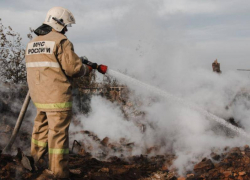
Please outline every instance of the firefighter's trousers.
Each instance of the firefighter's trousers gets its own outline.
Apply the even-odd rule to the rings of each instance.
[[[49,155],[49,168],[54,174],[58,178],[67,178],[69,175],[68,160],[69,162],[69,141],[68,132],[71,119],[72,111],[52,111],[44,112],[38,110],[34,123],[31,146],[31,154],[35,162],[39,161],[48,151]]]

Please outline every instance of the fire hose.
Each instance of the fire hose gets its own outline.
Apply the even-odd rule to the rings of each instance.
[[[26,112],[31,98],[30,99],[30,95],[29,90],[28,92],[25,99],[20,112],[16,123],[10,139],[8,143],[4,149],[3,148],[3,153],[6,153],[10,151],[13,144],[16,138],[20,128]],[[85,56],[83,57],[81,57],[82,63],[87,65],[91,67],[93,69],[97,69],[99,73],[105,74],[107,71],[108,67],[104,65],[98,65],[97,63],[93,63],[89,61],[88,60]]]

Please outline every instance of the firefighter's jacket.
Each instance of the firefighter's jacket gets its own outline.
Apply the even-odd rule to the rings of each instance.
[[[89,71],[87,66],[82,64],[81,60],[74,52],[73,46],[71,42],[62,34],[52,30],[51,32],[45,35],[36,37],[29,42],[26,49],[26,57],[27,79],[31,98],[34,104],[38,110],[43,111],[61,111],[70,110],[72,107],[72,88],[71,83],[73,77],[78,77],[83,75],[87,75]]]

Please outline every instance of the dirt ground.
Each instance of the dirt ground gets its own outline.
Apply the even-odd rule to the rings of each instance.
[[[222,154],[211,153],[210,158],[205,158],[200,162],[194,165],[194,169],[182,177],[178,176],[175,170],[171,165],[172,161],[175,159],[175,155],[161,155],[150,157],[146,155],[134,156],[124,159],[126,158],[111,157],[105,161],[101,161],[94,158],[87,152],[83,155],[70,153],[70,158],[69,165],[71,173],[71,179],[80,180],[80,179],[93,180],[216,180],[214,179],[223,180],[250,180],[250,149],[247,144],[245,147],[225,148]],[[25,180],[32,179],[44,179],[53,180],[53,176],[48,176],[45,170],[47,166],[42,166],[38,167],[38,170],[28,170],[26,164],[22,161],[22,157],[19,152],[17,155],[13,156],[6,154],[1,154],[0,159],[0,180],[25,179]]]
[[[106,161],[100,161],[94,158],[93,159],[89,153],[83,156],[75,154],[70,154],[70,161],[69,165],[71,173],[71,179],[80,180],[80,179],[97,180],[108,180],[112,179],[117,180],[130,180],[135,179],[142,180],[152,176],[159,177],[163,179],[168,176],[167,175],[169,171],[164,165],[165,162],[173,158],[172,156],[157,156],[149,158],[146,156],[134,156],[126,160],[115,157],[111,157]],[[14,156],[3,154],[1,154],[0,161],[0,179],[7,179],[5,180],[14,179],[36,179],[40,176],[45,173],[44,171],[45,167],[39,167],[39,169],[35,171],[30,171],[25,168],[20,159],[18,155]],[[49,177],[43,179],[53,179],[55,178],[50,177]]]

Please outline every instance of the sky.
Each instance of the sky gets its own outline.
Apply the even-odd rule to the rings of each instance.
[[[54,6],[61,6],[70,10],[75,15],[76,23],[67,33],[67,35],[74,45],[76,53],[80,56],[85,55],[91,60],[96,62],[109,64],[113,69],[130,69],[129,64],[123,63],[117,66],[119,59],[124,59],[116,52],[117,59],[111,59],[110,54],[121,50],[121,48],[129,50],[140,47],[143,51],[142,47],[145,40],[148,45],[152,44],[151,48],[144,51],[155,51],[155,46],[162,38],[170,46],[174,47],[176,54],[181,54],[194,68],[199,67],[207,69],[211,69],[211,63],[217,58],[221,65],[222,72],[239,68],[250,68],[249,58],[250,54],[249,48],[250,42],[250,27],[249,23],[250,13],[250,2],[245,0],[179,0],[175,1],[171,0],[159,0],[155,1],[151,0],[104,0],[100,1],[94,0],[71,0],[73,1],[57,0],[52,1],[46,0],[42,2],[37,0],[7,0],[9,1],[0,0],[0,17],[5,26],[11,26],[13,30],[20,33],[23,38],[24,46],[28,41],[27,34],[30,27],[34,29],[44,21],[47,11]],[[124,38],[131,40],[131,43],[120,45]],[[169,57],[166,51],[165,57]],[[152,30],[152,35],[148,36]],[[153,60],[157,62],[158,58]]]

